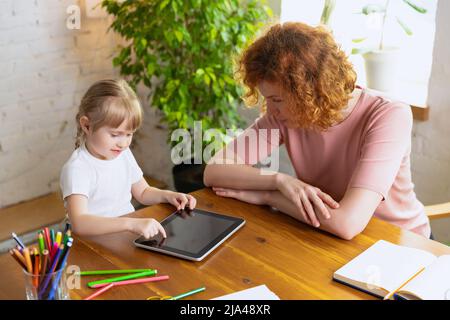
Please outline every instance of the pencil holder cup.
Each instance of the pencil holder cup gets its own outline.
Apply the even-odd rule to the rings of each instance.
[[[24,270],[26,296],[27,300],[70,300],[69,292],[67,284],[66,272],[66,268],[62,268],[52,273],[40,274],[36,275],[28,272]]]

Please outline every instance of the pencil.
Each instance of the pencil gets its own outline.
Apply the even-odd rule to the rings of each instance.
[[[49,253],[51,249],[52,249],[50,241],[50,238],[49,231],[47,227],[46,226],[43,230],[44,239],[46,246],[46,247],[49,251]]]
[[[42,296],[46,289],[52,277],[52,273],[55,271],[56,265],[59,259],[61,252],[60,248],[57,248],[57,252],[55,253],[54,257],[51,262],[51,266],[48,271],[47,275],[43,281],[39,291],[39,295]]]
[[[18,249],[15,248],[13,249],[12,250],[17,258],[20,260],[25,267],[25,269],[27,269],[26,264],[25,257],[23,255]]]
[[[151,270],[145,272],[139,273],[135,273],[130,275],[119,277],[106,279],[95,281],[90,282],[87,284],[89,287],[93,287],[94,285],[107,283],[116,282],[138,278],[146,276],[149,276],[157,274],[157,270]]]
[[[56,242],[54,243],[53,244],[51,250],[49,253],[50,255],[50,259],[53,259],[57,251],[59,246],[58,245]]]
[[[30,259],[32,268],[34,269],[34,263],[35,259],[34,248],[29,248]]]
[[[60,261],[57,265],[55,270],[63,269],[67,259],[68,255],[73,243],[72,242],[68,242],[64,247],[63,253],[61,255]]]
[[[71,224],[67,222],[66,223],[64,231],[65,234],[70,230]]]
[[[48,300],[53,300],[55,292],[56,292],[61,276],[64,271],[63,270],[66,263],[66,262],[71,245],[72,247],[72,242],[67,243],[67,249],[62,256],[59,263],[55,269],[56,271],[60,270],[60,271],[56,276],[51,286],[50,292],[48,296]]]
[[[63,241],[65,245],[68,241],[70,237],[71,239],[71,231],[70,229],[65,233],[64,238],[64,240]]]
[[[183,298],[197,293],[200,292],[204,291],[207,288],[203,287],[201,287],[196,289],[195,289],[185,293],[172,297],[169,299],[167,300],[178,300]]]
[[[151,282],[155,282],[159,281],[168,280],[170,276],[166,275],[161,275],[163,276],[145,278],[139,279],[128,280],[117,282],[111,282],[116,286],[120,286],[124,285],[137,284]],[[109,285],[106,283],[104,284],[98,284],[91,287],[95,288],[99,288]]]
[[[21,248],[24,249],[25,247],[24,243],[23,243],[17,235],[13,232],[12,234],[12,238],[16,241]]]
[[[9,250],[9,252],[14,259],[20,264],[23,269],[27,269],[26,265],[23,263],[21,259],[19,259],[19,257],[15,254],[13,250]]]
[[[56,235],[56,240],[55,238],[56,244],[57,242],[59,246],[61,243],[62,237],[62,233],[58,231]]]
[[[122,270],[100,270],[86,271],[82,271],[76,274],[81,276],[100,275],[121,274],[123,274],[138,273],[151,271],[154,269],[126,269]]]
[[[53,229],[50,229],[50,236],[51,244],[52,248],[55,242],[55,234]]]
[[[390,292],[385,296],[383,300],[388,300],[396,293],[401,289],[413,279],[425,269],[425,267],[422,267],[421,269],[412,276],[406,281],[403,283],[396,289]]]
[[[46,274],[48,262],[48,257],[49,253],[47,249],[44,249],[43,254],[42,252],[41,265],[41,277],[40,281],[41,283],[43,279],[45,274]]]
[[[27,268],[27,271],[30,273],[32,273],[32,265],[29,250],[28,248],[24,248],[23,251],[23,253],[25,260]]]
[[[89,296],[83,299],[84,300],[90,300],[98,296],[104,292],[108,290],[114,286],[114,283],[110,283],[110,284],[98,290]]]
[[[38,236],[38,240],[40,252],[41,255],[42,253],[45,248],[44,242],[44,238],[42,233],[39,233]]]
[[[36,289],[37,287],[38,289],[39,281],[39,268],[40,258],[38,252],[36,248],[34,248],[34,254],[35,258],[34,262],[34,266],[33,275],[34,273],[33,279],[33,283]]]

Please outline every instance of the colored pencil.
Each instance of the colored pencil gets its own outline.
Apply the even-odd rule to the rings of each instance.
[[[66,262],[71,245],[72,247],[72,242],[67,243],[67,249],[64,254],[60,260],[60,263],[57,265],[56,270],[60,270],[60,271],[56,276],[52,285],[51,288],[48,298],[49,300],[53,300],[54,296],[55,293],[61,277],[64,270],[63,270],[66,263]]]
[[[20,259],[19,258],[15,253],[13,250],[9,250],[10,255],[20,264],[23,269],[27,269],[26,264]]]
[[[58,245],[60,245],[62,240],[62,233],[58,231],[56,235],[56,239],[55,240]]]
[[[425,270],[425,267],[423,267],[412,276],[400,285],[397,289],[393,290],[386,295],[383,299],[384,300],[388,300],[402,288],[407,284],[419,274],[424,270]]]
[[[12,233],[12,237],[18,244],[23,250],[25,247],[24,243],[22,242],[18,236],[14,233]]]
[[[57,243],[55,242],[51,247],[49,251],[49,258],[52,259],[53,259],[54,255],[56,252],[58,248],[59,247]]]
[[[204,291],[207,288],[203,287],[200,287],[200,288],[192,290],[188,292],[172,297],[169,299],[167,300],[178,300],[183,298],[197,293],[200,292]]]
[[[39,281],[39,269],[40,257],[36,248],[34,248],[34,257],[35,255],[33,274],[33,283],[36,289],[37,287],[38,289]]]
[[[44,249],[45,251],[44,237],[42,233],[39,233],[38,236],[38,240],[40,253],[41,255]]]
[[[90,300],[98,296],[104,292],[110,289],[114,286],[114,283],[110,283],[110,284],[98,290],[89,296],[83,299],[84,300]]]
[[[64,233],[65,234],[70,230],[71,226],[71,224],[67,222],[65,226]]]
[[[23,251],[23,253],[25,260],[27,268],[27,271],[30,273],[32,273],[32,265],[29,250],[28,248],[24,248]]]
[[[168,280],[170,276],[166,275],[162,275],[164,276],[152,277],[140,279],[127,280],[118,282],[111,282],[116,286],[120,286],[124,285],[137,284],[151,282],[155,282],[159,281]],[[106,283],[102,284],[98,284],[91,287],[93,288],[99,288],[109,285]]]
[[[14,248],[15,249],[12,249],[14,253],[18,258],[23,263],[25,267],[25,269],[27,269],[26,264],[25,257],[23,255],[18,249]]]
[[[100,270],[86,271],[82,271],[76,274],[81,276],[100,275],[120,274],[140,273],[155,270],[153,269],[122,269],[124,270],[117,269],[119,270]]]
[[[50,229],[50,236],[51,244],[52,248],[55,242],[55,234],[53,229]]]
[[[65,262],[66,264],[67,257],[71,248],[73,244],[73,242],[68,242],[64,247],[63,253],[61,255],[60,261],[57,265],[55,270],[58,270],[64,268]]]
[[[116,282],[138,278],[146,276],[149,276],[157,274],[157,270],[151,270],[145,272],[139,273],[135,273],[130,275],[119,277],[106,279],[95,281],[90,282],[87,284],[89,287],[93,287],[94,285],[107,283]]]
[[[48,271],[47,275],[43,281],[39,291],[39,295],[42,296],[46,289],[52,277],[52,273],[55,271],[56,265],[60,256],[62,250],[59,248],[57,248],[57,252],[55,253],[54,257],[51,262],[51,266],[49,270]]]
[[[70,237],[71,239],[71,230],[69,230],[65,233],[64,238],[64,240],[63,241],[65,245],[68,241]]]
[[[41,277],[40,282],[42,283],[44,276],[47,272],[48,259],[49,253],[47,249],[44,249],[43,254],[42,252],[41,265]]]
[[[46,227],[43,229],[44,241],[46,245],[47,250],[49,250],[49,253],[52,248],[51,246],[50,239],[49,231],[47,227]]]

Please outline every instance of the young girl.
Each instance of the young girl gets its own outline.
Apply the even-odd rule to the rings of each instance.
[[[125,231],[130,231],[148,238],[160,233],[166,238],[165,231],[158,221],[152,218],[148,219],[120,217],[135,210],[130,202],[132,195],[140,204],[149,205],[165,202],[172,204],[179,210],[188,207],[192,209],[196,206],[196,199],[189,195],[150,187],[143,177],[143,173],[129,148],[134,132],[140,127],[142,120],[142,110],[136,95],[124,80],[101,80],[90,87],[82,99],[76,119],[77,127],[76,149],[62,168],[60,182],[65,206],[74,232],[80,235],[97,235]]]

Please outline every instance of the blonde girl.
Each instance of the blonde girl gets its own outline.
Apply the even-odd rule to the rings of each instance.
[[[80,235],[98,235],[125,231],[129,231],[148,238],[152,237],[159,233],[166,237],[165,231],[158,221],[151,219],[120,217],[135,210],[130,201],[133,196],[140,204],[149,205],[166,202],[174,205],[178,210],[183,209],[187,206],[193,209],[196,204],[195,198],[189,195],[150,187],[143,177],[143,173],[136,161],[129,147],[132,141],[133,135],[142,123],[142,110],[138,98],[134,92],[124,80],[102,80],[93,84],[82,98],[76,118],[77,127],[76,148],[61,170],[60,184],[66,209],[74,232]]]

